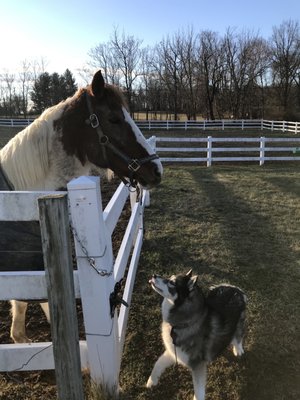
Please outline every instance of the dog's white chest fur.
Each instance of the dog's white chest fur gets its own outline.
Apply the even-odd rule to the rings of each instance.
[[[189,358],[187,354],[183,351],[182,351],[180,347],[174,345],[171,333],[172,326],[167,322],[170,310],[175,304],[170,300],[165,298],[162,304],[162,320],[163,318],[162,327],[162,336],[164,344],[166,349],[174,359],[176,363],[177,362],[186,366],[188,366],[188,362]]]

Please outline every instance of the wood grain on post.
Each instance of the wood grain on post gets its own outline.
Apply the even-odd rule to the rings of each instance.
[[[70,239],[69,234],[69,222],[67,198],[67,194],[59,195],[51,195],[39,198],[38,202],[39,206],[42,241],[47,287],[50,310],[52,339],[55,364],[56,380],[58,392],[58,399],[63,400],[84,400],[79,347],[79,340],[75,298],[74,291],[73,270]]]

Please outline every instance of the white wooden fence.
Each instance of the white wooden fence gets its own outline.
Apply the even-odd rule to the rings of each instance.
[[[147,130],[196,130],[194,129],[206,130],[213,129],[217,130],[242,129],[240,130],[255,129],[288,132],[295,134],[300,133],[300,122],[280,121],[272,121],[260,119],[241,119],[239,120],[224,119],[220,120],[204,120],[196,121],[192,120],[186,121],[168,121],[170,120],[162,121],[157,120],[137,121],[136,122],[140,129]]]
[[[145,130],[182,130],[199,129],[203,130],[214,129],[222,130],[231,129],[239,129],[243,130],[250,129],[255,129],[276,131],[289,132],[295,134],[300,133],[300,122],[282,121],[273,121],[261,119],[241,119],[237,120],[227,119],[222,119],[220,120],[196,120],[180,121],[162,120],[164,121],[156,120],[137,120],[135,121],[139,128]],[[33,122],[33,118],[23,119],[8,119],[2,118],[0,121],[0,126],[15,127],[23,127],[28,125]]]
[[[99,177],[81,177],[68,183],[68,193],[71,224],[73,230],[78,270],[74,272],[75,297],[81,297],[83,310],[86,340],[80,342],[81,367],[89,367],[93,380],[103,382],[111,388],[117,388],[120,365],[125,336],[129,308],[121,305],[119,312],[111,309],[110,297],[118,283],[125,276],[125,269],[129,262],[127,277],[124,287],[123,299],[130,305],[132,291],[143,238],[143,214],[145,205],[149,202],[149,192],[143,191],[140,201],[135,201],[135,194],[130,194],[131,206],[131,214],[118,254],[114,258],[111,237],[129,195],[129,190],[122,182],[103,211],[102,206]],[[20,371],[54,369],[52,342],[42,343],[0,344],[0,371]],[[21,299],[47,299],[45,272],[27,272],[0,272],[0,300]],[[13,221],[39,220],[37,203],[39,198],[50,192],[19,192],[0,192],[0,220]]]
[[[271,138],[267,137],[253,138],[216,138],[209,136],[206,138],[192,138],[154,137],[156,142],[156,150],[159,155],[162,162],[206,162],[207,166],[211,166],[213,162],[232,162],[255,161],[262,165],[267,161],[300,161],[300,138]],[[159,147],[161,143],[173,144],[172,147],[163,146]],[[178,156],[182,153],[189,153],[189,157]],[[195,147],[197,143],[203,144],[206,147]],[[187,147],[182,147],[186,143],[191,146]],[[168,156],[164,156],[163,153],[168,153]]]

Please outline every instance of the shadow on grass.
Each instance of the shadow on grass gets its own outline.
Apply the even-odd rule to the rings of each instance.
[[[253,205],[243,197],[236,195],[231,184],[224,183],[218,179],[218,174],[211,170],[196,169],[191,172],[196,182],[203,187],[210,200],[211,206],[215,211],[216,217],[222,220],[222,237],[232,257],[232,279],[250,293],[249,316],[251,343],[243,361],[245,366],[240,398],[244,400],[294,399],[299,398],[300,388],[299,380],[295,378],[297,366],[299,362],[298,355],[294,352],[295,348],[299,349],[299,340],[295,330],[293,312],[299,309],[299,300],[296,294],[297,288],[295,284],[292,267],[295,263],[296,255],[291,252],[289,238],[284,236],[282,232],[277,232],[269,216],[260,212],[259,199]],[[280,178],[270,178],[273,184],[278,185],[281,191],[299,195],[299,188],[287,184],[286,177]],[[257,185],[257,179],[253,174],[253,183]]]
[[[154,191],[150,209],[146,211],[145,226],[146,234],[133,296],[121,383],[124,389],[123,399],[147,400],[162,399],[167,400],[192,398],[193,389],[190,373],[181,368],[177,371],[171,368],[163,375],[157,388],[147,392],[145,385],[154,363],[163,350],[160,335],[160,310],[161,298],[151,290],[147,283],[152,273],[167,274],[178,273],[191,268],[198,273],[204,286],[224,281],[241,286],[249,297],[248,332],[246,340],[246,354],[238,360],[228,351],[209,367],[207,391],[207,400],[295,400],[299,398],[300,388],[296,376],[299,365],[298,357],[300,346],[297,331],[300,314],[297,277],[294,266],[297,255],[290,247],[289,235],[275,227],[272,212],[260,199],[265,200],[266,193],[262,191],[267,172],[262,170],[219,168],[215,169],[184,167],[179,169],[167,168],[165,181]],[[287,174],[282,174],[278,184],[283,184]],[[137,376],[133,384],[131,376]]]

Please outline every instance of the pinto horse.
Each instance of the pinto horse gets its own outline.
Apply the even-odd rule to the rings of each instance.
[[[29,126],[14,137],[0,150],[0,190],[62,190],[71,179],[83,175],[90,175],[95,168],[100,171],[111,170],[126,184],[133,186],[140,184],[147,189],[160,183],[162,174],[162,164],[128,113],[124,98],[118,89],[105,83],[100,70],[94,76],[90,85],[80,90],[72,97],[48,109]],[[29,342],[25,330],[25,318],[27,306],[27,302],[12,300],[12,316],[11,337],[16,343]],[[49,315],[48,304],[43,302],[42,307],[49,321]]]

